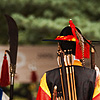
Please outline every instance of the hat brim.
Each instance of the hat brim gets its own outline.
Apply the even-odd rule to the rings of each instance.
[[[46,41],[57,42],[65,41],[68,42],[75,42],[77,41],[72,41],[64,40],[60,40],[48,39],[44,39],[41,41]]]
[[[41,41],[50,41],[55,42],[59,42],[60,40],[48,39],[44,39]]]

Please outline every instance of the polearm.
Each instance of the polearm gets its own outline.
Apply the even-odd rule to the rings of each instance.
[[[69,100],[68,98],[70,97],[68,96],[68,92],[70,92],[68,91],[68,87],[67,87],[68,85],[67,85],[67,82],[68,80],[67,80],[67,77],[68,75],[67,75],[66,66],[65,66],[66,64],[65,65],[64,58],[66,57],[64,55],[60,47],[59,43],[58,43],[58,50],[57,50],[57,62],[58,62],[58,67],[60,67],[59,71],[60,71],[61,85],[62,85],[63,98],[62,97],[61,98],[59,97],[57,98],[57,100]],[[67,75],[67,76],[66,75]],[[54,97],[54,96],[53,96]],[[53,100],[54,100],[54,99]],[[56,99],[55,100],[56,100]]]
[[[9,36],[9,42],[10,46],[9,50],[7,50],[5,51],[9,54],[10,58],[10,100],[13,100],[13,96],[14,84],[14,78],[16,70],[16,62],[17,56],[18,42],[18,29],[16,23],[13,18],[8,15],[5,15],[8,25],[8,30],[9,28],[8,32]]]

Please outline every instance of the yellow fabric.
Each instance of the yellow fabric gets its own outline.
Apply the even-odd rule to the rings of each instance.
[[[96,81],[96,85],[94,91],[93,98],[99,94],[100,94],[100,76],[98,77],[97,77]]]
[[[72,65],[82,66],[82,63],[80,61],[76,60],[74,60],[74,64]]]
[[[46,78],[46,72],[41,79],[40,84],[40,86],[45,92],[46,93],[51,97],[51,95],[49,89],[47,85]]]
[[[72,41],[76,41],[75,37],[74,39],[73,37]]]

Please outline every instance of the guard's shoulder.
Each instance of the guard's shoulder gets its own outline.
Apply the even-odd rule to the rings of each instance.
[[[46,78],[47,78],[47,80],[52,80],[52,77],[53,79],[56,79],[57,77],[60,77],[60,71],[59,70],[60,68],[55,68],[55,69],[53,69],[46,72]],[[51,78],[51,79],[50,79]]]
[[[75,67],[75,73],[78,77],[79,75],[81,79],[81,77],[86,77],[90,79],[91,80],[95,79],[96,77],[96,71],[93,69],[92,69],[85,67]]]
[[[50,73],[58,71],[60,68],[56,68],[46,71],[46,73]]]

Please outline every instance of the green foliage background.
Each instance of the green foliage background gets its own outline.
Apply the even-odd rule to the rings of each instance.
[[[19,32],[19,44],[41,44],[45,42],[41,42],[42,39],[47,38],[55,38],[60,32],[63,28],[69,24],[69,19],[72,19],[75,25],[81,30],[83,35],[88,39],[93,40],[100,40],[100,0],[77,0],[0,0],[0,44],[7,44],[8,42],[8,36],[7,31],[8,31],[7,27],[7,23],[4,17],[4,14],[7,14],[13,17],[15,20],[18,26]]]

